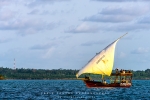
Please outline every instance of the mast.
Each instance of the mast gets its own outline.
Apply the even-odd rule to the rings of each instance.
[[[127,34],[129,33],[125,33],[124,35],[119,38],[120,39],[126,35]]]

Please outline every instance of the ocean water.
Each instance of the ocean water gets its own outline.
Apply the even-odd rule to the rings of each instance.
[[[86,100],[150,100],[150,80],[133,80],[133,86],[129,88],[87,88],[82,80],[1,80],[0,83],[0,100],[63,100],[81,100],[79,99]]]

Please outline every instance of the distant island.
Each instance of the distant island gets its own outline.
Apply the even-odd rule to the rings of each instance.
[[[3,79],[20,79],[35,80],[42,80],[46,79],[44,80],[59,79],[76,79],[76,73],[80,70],[66,69],[50,69],[52,70],[48,69],[32,69],[16,68],[17,69],[6,68],[0,67],[0,78]],[[133,80],[150,80],[150,69],[146,69],[145,71],[139,71],[141,70],[136,71],[132,71],[133,73]],[[93,76],[95,77],[99,77],[100,79],[100,76],[96,75],[98,76]],[[86,75],[81,75],[81,77],[83,77]]]

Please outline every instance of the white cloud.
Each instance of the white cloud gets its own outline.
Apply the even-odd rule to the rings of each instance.
[[[12,39],[1,38],[0,41],[0,43],[5,43],[11,41]]]
[[[99,22],[113,22],[111,23],[125,22],[132,21],[133,19],[133,17],[128,15],[104,15],[96,14],[98,15],[94,15],[83,19],[84,21],[88,21]]]
[[[24,36],[24,35],[37,33],[44,30],[51,30],[59,25],[59,23],[51,22],[47,22],[41,19],[22,19],[24,18],[13,21],[1,21],[0,24],[0,30],[14,30],[18,31],[15,33],[17,33]]]
[[[0,6],[7,6],[12,3],[13,0],[0,0]]]
[[[1,15],[0,13],[0,19],[1,21],[5,21],[10,20],[14,18],[16,13],[13,11],[9,9],[4,9],[0,11]]]
[[[18,31],[18,35],[25,36],[26,35],[30,35],[28,34],[32,35],[30,34],[35,34],[39,32],[39,31],[33,28],[29,28],[25,29],[21,29]]]
[[[30,49],[35,50],[43,50],[47,49],[52,48],[52,47],[57,45],[57,43],[48,43],[46,44],[40,44],[32,46]]]
[[[39,10],[37,9],[35,9],[33,10],[27,14],[32,14],[30,15],[34,14],[38,14],[39,12]]]
[[[94,25],[92,25],[85,23],[83,23],[79,25],[76,27],[70,28],[65,32],[74,33],[94,33],[99,31],[98,27]]]
[[[106,42],[106,40],[101,41],[103,40],[99,41],[91,41],[81,44],[83,46],[90,46],[98,44],[99,45],[107,43]]]
[[[143,2],[147,1],[148,2],[150,0],[93,0],[91,1],[95,1],[108,2]]]
[[[47,15],[51,13],[47,10],[45,10],[40,13],[42,15]]]
[[[111,25],[110,25],[106,28],[102,28],[107,31],[107,30],[112,31],[116,31],[123,32],[121,31],[126,32],[137,30],[139,31],[140,30],[149,30],[150,25],[149,24],[145,24],[131,23],[123,23],[125,24],[120,23],[119,24]]]
[[[149,52],[150,51],[146,48],[143,48],[139,47],[138,49],[132,51],[131,53],[134,54],[144,54]]]
[[[41,29],[46,26],[45,25],[46,22],[43,21],[38,19],[18,19],[18,20],[7,22],[8,21],[2,22],[1,21],[0,29],[12,30],[11,29],[13,30],[16,29],[23,29],[33,27],[31,28]]]
[[[139,24],[150,24],[150,20],[148,19],[150,19],[150,15],[146,15],[141,17],[137,20],[138,25]]]
[[[121,7],[119,6],[115,7],[117,6],[112,6],[104,8],[97,14],[93,15],[89,17],[84,18],[83,21],[87,21],[100,22],[108,22],[113,23],[124,22],[128,22],[132,21],[137,18],[137,17],[142,15],[145,14],[150,11],[150,9],[149,5],[145,5],[144,9],[143,6],[139,6],[135,5],[137,6],[130,6],[126,7],[126,6]]]
[[[143,6],[139,5],[132,5],[131,7],[131,5],[127,7],[125,6],[111,6],[104,8],[100,11],[100,14],[105,15],[124,15],[133,16],[137,16],[142,15],[150,11],[150,9],[149,5],[146,5],[143,9]]]
[[[45,5],[54,4],[52,3],[58,2],[71,1],[69,0],[29,0],[31,1],[26,4],[28,7],[33,7],[43,5],[41,6]]]

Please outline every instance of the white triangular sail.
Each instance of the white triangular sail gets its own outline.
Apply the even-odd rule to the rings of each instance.
[[[106,75],[110,76],[111,74],[114,62],[114,56],[116,44],[124,35],[109,45],[99,53],[95,56],[87,63],[85,67],[84,67],[80,70],[79,71],[76,75],[77,79],[81,74],[85,73],[89,73],[98,74]],[[126,32],[125,36],[127,34]]]

